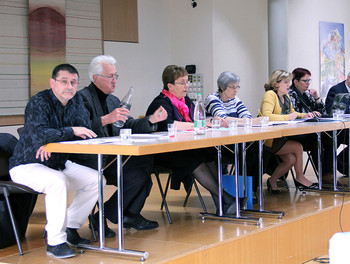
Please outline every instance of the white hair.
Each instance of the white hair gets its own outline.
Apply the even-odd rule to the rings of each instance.
[[[89,68],[89,77],[92,82],[94,82],[93,75],[100,74],[102,74],[102,64],[105,63],[113,65],[115,65],[117,62],[115,58],[109,55],[100,55],[95,57],[94,57],[91,62]]]

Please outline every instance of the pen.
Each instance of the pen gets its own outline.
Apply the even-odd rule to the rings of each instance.
[[[259,108],[258,111],[261,117],[262,116],[263,116]]]

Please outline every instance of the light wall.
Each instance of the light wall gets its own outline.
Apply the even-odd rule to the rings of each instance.
[[[130,85],[134,85],[136,89],[135,100],[132,107],[131,114],[136,117],[145,113],[147,107],[151,101],[162,89],[161,76],[164,67],[170,64],[182,65],[193,64],[197,65],[197,73],[203,74],[204,84],[204,97],[217,89],[216,84],[217,78],[222,71],[228,70],[237,73],[241,78],[241,88],[239,96],[251,111],[253,115],[257,115],[257,109],[263,94],[263,85],[267,78],[268,66],[267,41],[267,0],[252,0],[248,1],[232,0],[199,0],[197,8],[192,8],[190,0],[165,1],[157,0],[138,0],[140,44],[130,43],[105,42],[105,53],[115,56],[118,61],[118,70],[120,74],[116,95],[121,98],[126,92]],[[148,92],[139,93],[138,89]]]
[[[313,88],[319,91],[320,89],[319,42],[319,21],[342,23],[344,24],[345,54],[345,71],[347,74],[350,70],[350,34],[349,30],[350,26],[350,18],[349,14],[350,8],[350,0],[293,0],[289,2],[288,36],[289,38],[289,65],[288,70],[291,71],[298,67],[308,68],[312,74],[312,82],[310,88]]]
[[[161,75],[164,67],[170,64],[186,65],[194,63],[197,67],[197,73],[202,73],[204,77],[204,96],[216,90],[216,79],[222,71],[229,70],[238,74],[241,78],[241,89],[238,95],[247,106],[253,115],[257,115],[257,110],[264,92],[263,87],[268,78],[268,0],[199,0],[196,8],[191,8],[191,0],[138,0],[139,43],[104,42],[104,53],[112,55],[118,60],[117,68],[120,75],[115,94],[121,99],[132,84],[135,89],[135,94],[131,114],[135,117],[144,114],[150,102],[162,89]],[[350,0],[289,0],[288,9],[288,70],[292,71],[295,67],[304,67],[310,69],[312,73],[312,88],[319,89],[319,50],[318,21],[324,21],[344,23],[345,31],[346,72],[350,71],[349,62],[350,38],[349,33],[350,19],[348,15],[350,8]],[[87,69],[81,72],[87,73]]]
[[[117,89],[114,94],[121,99],[127,92],[131,85],[135,88],[134,98],[131,110],[131,114],[134,118],[145,114],[148,106],[155,96],[161,91],[162,85],[161,75],[163,68],[171,62],[171,36],[170,27],[171,29],[169,14],[170,12],[169,1],[153,0],[138,0],[139,43],[108,42],[104,41],[104,53],[114,56],[117,60],[117,69],[119,76],[117,83]]]
[[[213,84],[213,90],[217,89],[216,83],[217,78],[222,71],[232,71],[239,75],[241,80],[240,84],[241,88],[238,94],[238,96],[247,107],[254,117],[257,115],[264,92],[263,86],[268,77],[268,51],[267,0],[255,0],[243,1],[237,0],[231,1],[217,0],[213,0]]]

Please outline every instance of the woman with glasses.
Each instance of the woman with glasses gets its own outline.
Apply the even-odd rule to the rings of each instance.
[[[308,180],[303,174],[303,146],[298,142],[285,137],[265,140],[265,149],[271,153],[280,157],[281,161],[277,166],[271,176],[267,181],[268,190],[274,193],[280,193],[280,191],[277,187],[277,180],[289,171],[294,165],[296,176],[294,180],[295,186],[300,189],[317,189],[318,185]],[[281,121],[294,120],[297,118],[312,117],[313,113],[300,113],[295,111],[288,93],[292,78],[292,74],[283,70],[277,70],[272,73],[268,82],[264,85],[266,92],[263,97],[260,109],[263,116],[268,116],[270,121]]]
[[[237,94],[240,87],[240,80],[239,76],[234,73],[229,71],[225,71],[220,74],[217,81],[218,88],[217,92],[211,94],[207,96],[205,100],[205,104],[206,112],[211,116],[215,117],[219,117],[228,121],[235,119],[239,124],[243,124],[243,118],[252,118],[252,116],[242,101],[238,98]],[[258,122],[259,118],[254,118],[253,123]]]
[[[235,73],[228,71],[224,71],[219,76],[217,80],[217,85],[218,89],[216,92],[211,94],[206,97],[204,105],[208,116],[217,117],[221,118],[227,121],[236,120],[239,125],[243,125],[243,118],[251,118],[253,124],[258,124],[260,119],[261,118],[253,118],[250,112],[237,95],[240,88],[240,77]],[[248,144],[246,155],[247,171],[247,175],[253,176],[253,191],[256,191],[258,184],[259,169],[258,166],[258,144]],[[229,145],[222,149],[222,155],[230,162],[231,162],[234,145]],[[227,148],[232,149],[228,152]]]
[[[218,190],[217,177],[218,173],[217,169],[217,165],[215,161],[215,149],[207,148],[205,149],[198,149],[165,153],[154,155],[154,161],[156,165],[170,169],[173,173],[171,187],[173,189],[179,189],[181,182],[185,182],[188,175],[192,174],[199,183],[210,192],[216,207],[216,212],[219,213]],[[194,105],[191,100],[187,95],[188,86],[188,74],[185,68],[175,65],[169,65],[164,70],[162,76],[163,84],[163,88],[161,92],[152,102],[148,108],[146,115],[153,112],[161,106],[167,111],[168,115],[166,120],[158,123],[158,131],[167,131],[167,124],[175,123],[176,130],[193,129],[194,113]],[[223,192],[223,214],[235,214],[235,201],[233,197],[226,192]]]
[[[295,68],[292,73],[293,74],[292,85],[290,86],[289,95],[291,99],[294,108],[297,112],[304,113],[313,112],[315,115],[320,116],[325,113],[325,106],[316,90],[309,88],[311,83],[311,74],[309,70],[302,68]]]
[[[289,94],[295,111],[302,113],[312,112],[317,117],[326,114],[325,106],[316,90],[310,88],[311,80],[311,72],[307,69],[301,68],[297,68],[292,71],[293,76],[292,83],[289,90]],[[323,170],[322,184],[329,184],[333,182],[332,150],[333,146],[332,143],[332,138],[325,133],[321,133],[323,151],[322,160]],[[316,134],[308,134],[293,138],[302,144],[304,149],[311,152],[312,161],[316,168],[318,168],[318,159],[317,138]]]

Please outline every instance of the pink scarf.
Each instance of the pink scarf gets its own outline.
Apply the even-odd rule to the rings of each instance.
[[[180,113],[185,119],[188,122],[192,122],[189,116],[189,109],[187,105],[185,104],[185,100],[184,98],[180,99],[177,98],[171,93],[167,90],[163,89],[162,92],[164,95],[170,99],[172,103]]]

